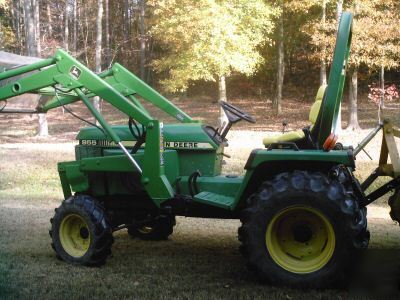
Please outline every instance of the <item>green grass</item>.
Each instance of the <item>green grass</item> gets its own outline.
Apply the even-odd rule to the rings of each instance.
[[[0,146],[0,298],[53,299],[75,298],[136,299],[165,299],[169,298],[186,299],[223,299],[228,298],[243,299],[341,299],[350,297],[349,292],[336,290],[318,291],[302,291],[261,285],[247,269],[238,249],[237,230],[240,221],[232,220],[219,220],[178,218],[174,233],[168,241],[154,242],[146,242],[130,238],[125,230],[116,233],[112,256],[102,268],[91,268],[72,266],[57,259],[51,247],[48,232],[50,225],[49,221],[62,198],[56,167],[58,161],[72,159],[73,155],[70,147],[56,151],[44,147],[11,149]],[[371,249],[400,249],[400,230],[389,218],[385,206],[373,206],[370,210],[370,227],[372,234]],[[243,151],[235,151],[238,155],[228,161],[225,171],[241,173],[247,154]],[[362,177],[373,168],[373,164],[362,164],[358,172]]]

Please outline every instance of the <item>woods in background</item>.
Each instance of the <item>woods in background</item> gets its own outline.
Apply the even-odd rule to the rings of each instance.
[[[387,94],[384,75],[389,73],[391,89],[396,89],[398,85],[396,73],[400,55],[400,29],[397,18],[400,12],[400,4],[395,0],[310,0],[229,0],[225,1],[213,0],[122,0],[67,0],[61,1],[39,0],[0,0],[0,49],[14,53],[48,58],[59,47],[64,48],[97,72],[109,67],[113,62],[118,61],[150,84],[158,86],[169,92],[184,92],[204,82],[215,82],[212,94],[225,101],[229,82],[249,82],[251,87],[272,100],[272,110],[276,115],[281,112],[282,95],[295,90],[295,97],[312,99],[319,85],[326,84],[338,20],[343,10],[351,10],[355,16],[351,60],[348,74],[350,109],[349,129],[358,129],[357,110],[357,96],[359,85],[363,88],[375,82],[382,91],[381,104]],[[249,93],[236,88],[232,93]],[[45,124],[45,116],[41,115],[41,123]],[[100,110],[98,99],[96,103]]]

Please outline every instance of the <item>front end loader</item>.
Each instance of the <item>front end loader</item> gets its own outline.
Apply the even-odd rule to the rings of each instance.
[[[312,126],[303,129],[302,133],[275,139],[264,148],[253,150],[244,168],[244,176],[222,175],[222,167],[228,132],[232,125],[242,120],[255,123],[254,118],[240,109],[225,102],[220,103],[228,118],[228,123],[220,130],[196,121],[119,64],[114,64],[110,69],[98,74],[94,73],[63,50],[58,50],[53,57],[33,64],[6,70],[0,74],[0,102],[25,93],[36,93],[45,97],[34,110],[2,108],[2,113],[45,113],[51,109],[82,101],[100,125],[81,129],[77,136],[78,144],[75,148],[76,161],[59,162],[58,168],[64,199],[51,220],[50,237],[57,256],[70,263],[81,265],[102,265],[110,255],[113,242],[113,232],[124,229],[132,236],[148,240],[163,240],[172,234],[176,216],[211,218],[240,219],[242,223],[238,233],[241,244],[240,249],[249,267],[262,281],[296,287],[324,288],[346,283],[357,260],[368,246],[369,234],[367,229],[366,206],[388,191],[399,189],[399,159],[391,156],[393,167],[382,159],[381,166],[365,183],[360,184],[354,176],[355,156],[377,131],[384,127],[387,146],[382,153],[393,153],[393,135],[400,133],[387,125],[381,125],[356,148],[346,148],[337,143],[336,124],[344,86],[346,67],[350,50],[352,26],[352,14],[342,13],[328,84],[321,96]],[[110,126],[102,114],[96,110],[89,99],[97,95],[127,116],[128,125]],[[145,108],[143,101],[154,105],[175,119],[177,123],[165,124],[151,115]],[[391,174],[393,181],[370,195],[365,195],[365,190],[376,177],[385,174]],[[399,219],[399,192],[391,200],[394,218]]]

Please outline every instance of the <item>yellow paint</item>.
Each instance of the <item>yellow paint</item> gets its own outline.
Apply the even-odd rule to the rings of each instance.
[[[305,138],[305,134],[304,134],[303,130],[298,130],[294,131],[290,131],[277,136],[267,137],[263,138],[263,145],[268,146],[274,143],[285,142],[295,142],[304,138]],[[310,109],[309,118],[310,123],[312,127],[316,123],[317,119],[319,113],[323,98],[327,85],[322,85],[318,90],[315,100]]]
[[[59,235],[61,244],[65,252],[71,256],[77,258],[83,257],[86,253],[90,247],[91,239],[89,228],[85,220],[80,216],[76,214],[68,214],[62,221],[59,230]]]
[[[328,219],[318,210],[308,206],[296,205],[287,208],[281,211],[272,219],[267,228],[266,235],[266,243],[267,249],[272,259],[282,268],[290,272],[300,274],[312,273],[321,269],[329,262],[333,255],[335,247],[335,234],[332,226]]]

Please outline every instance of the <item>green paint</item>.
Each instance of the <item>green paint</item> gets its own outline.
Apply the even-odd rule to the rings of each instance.
[[[346,70],[349,57],[352,33],[352,22],[353,18],[352,14],[348,12],[344,12],[341,17],[341,21],[340,21],[332,65],[330,71],[327,90],[326,91],[326,97],[322,104],[321,109],[322,114],[321,116],[322,122],[320,131],[318,137],[319,146],[322,148],[323,144],[328,137],[335,129],[343,94]]]
[[[76,89],[76,91],[79,96],[92,114],[94,115],[96,119],[111,138],[113,142],[117,144],[121,141],[119,137],[112,129],[108,124],[103,117],[100,112],[98,112],[87,97],[78,89]]]
[[[6,79],[26,73],[40,69],[51,65],[55,63],[55,58],[50,58],[29,65],[11,69],[0,73],[0,80]]]
[[[114,64],[112,68],[115,81],[124,85],[132,89],[134,94],[138,94],[146,100],[162,110],[179,121],[187,123],[189,122],[193,122],[192,118],[185,113],[174,105],[163,96],[149,86],[143,81],[119,64]]]
[[[251,162],[247,167],[247,169],[253,169],[260,165],[261,163],[271,161],[282,161],[286,162],[291,161],[302,161],[323,162],[325,161],[330,162],[334,162],[338,164],[351,165],[352,163],[352,159],[347,151],[331,151],[327,152],[322,150],[303,150],[299,151],[287,150],[270,150],[263,149],[259,150],[255,150],[255,155]]]
[[[201,192],[198,194],[194,196],[194,201],[208,205],[214,206],[225,209],[229,210],[233,209],[232,205],[234,202],[234,197],[231,197],[206,191],[205,192]]]
[[[206,143],[210,145],[211,149],[217,149],[218,145],[208,136],[202,128],[202,125],[199,123],[188,123],[184,124],[164,124],[164,142],[191,142]],[[91,127],[87,127],[80,130],[77,136],[76,140],[103,140],[107,138],[99,129]],[[133,141],[135,140],[131,133],[126,125],[124,126],[119,125],[110,127],[113,129],[122,141]],[[202,150],[202,148],[198,147],[193,150]],[[173,148],[174,148],[174,144],[172,144],[167,146]],[[178,147],[180,145],[175,145]]]

